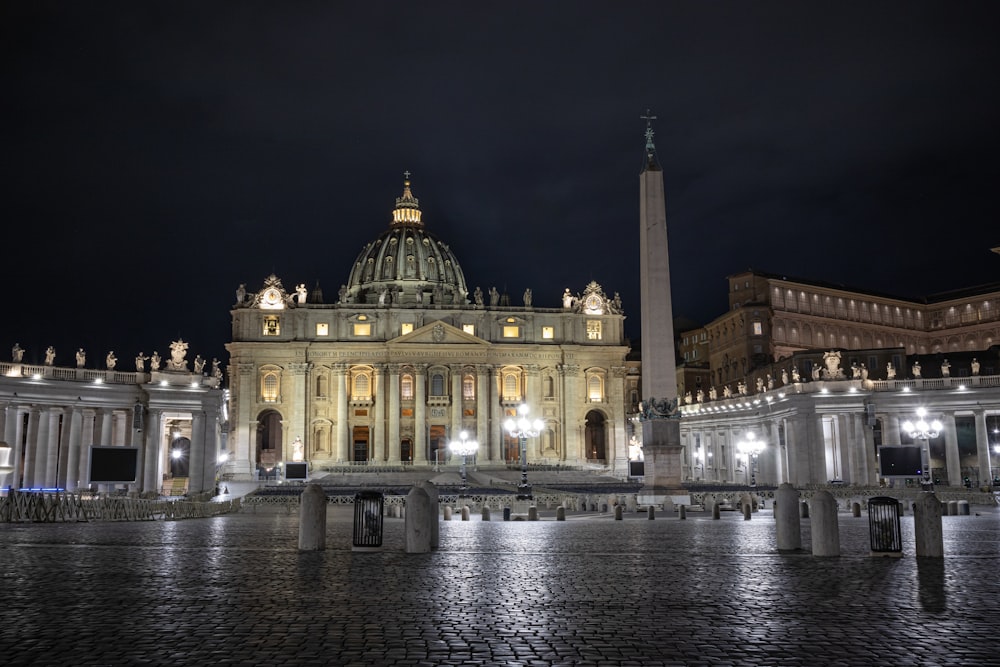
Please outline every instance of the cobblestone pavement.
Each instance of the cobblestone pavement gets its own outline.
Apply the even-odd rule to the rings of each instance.
[[[911,517],[903,517],[904,558],[870,558],[867,518],[840,513],[841,557],[820,559],[809,555],[809,519],[802,520],[804,554],[776,554],[773,517],[765,510],[748,521],[731,511],[717,521],[694,511],[683,522],[675,516],[635,514],[617,522],[609,515],[573,513],[562,523],[545,511],[540,522],[481,520],[441,522],[440,548],[431,554],[405,554],[402,519],[385,519],[383,551],[365,554],[351,550],[352,515],[349,507],[329,510],[326,552],[298,552],[298,515],[244,514],[177,522],[0,525],[0,661],[7,665],[254,665],[592,665],[597,666],[1000,665],[996,628],[1000,620],[1000,510],[975,507],[973,515],[944,517],[945,559],[915,559]]]

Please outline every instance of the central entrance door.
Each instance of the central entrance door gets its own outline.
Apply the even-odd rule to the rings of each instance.
[[[366,426],[356,426],[353,430],[353,444],[352,461],[357,462],[367,462],[369,459],[369,428]]]

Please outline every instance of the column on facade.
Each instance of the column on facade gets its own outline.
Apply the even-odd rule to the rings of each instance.
[[[943,413],[945,448],[945,459],[947,471],[948,484],[957,488],[963,484],[961,464],[959,452],[955,416],[954,412]]]
[[[112,444],[116,446],[124,446],[128,444],[128,434],[130,426],[129,421],[129,413],[123,410],[117,410],[113,412],[113,431]]]
[[[105,408],[100,410],[100,446],[112,446],[113,410]]]
[[[289,363],[288,369],[292,379],[292,388],[291,413],[288,417],[288,425],[290,432],[290,438],[287,442],[292,442],[297,437],[302,438],[303,448],[303,457],[315,446],[311,441],[312,432],[309,426],[309,419],[311,402],[308,385],[311,380],[311,363]],[[291,458],[291,451],[288,456]]]
[[[847,483],[854,483],[855,479],[853,462],[855,457],[851,453],[852,432],[850,428],[854,425],[848,421],[848,416],[839,412],[835,417],[834,449],[838,466],[828,479],[840,479]]]
[[[254,409],[255,399],[258,393],[258,381],[255,366],[249,363],[238,363],[237,368],[237,375],[234,396],[238,405],[232,414],[241,417],[243,421],[236,424],[236,430],[231,447],[233,454],[232,465],[228,467],[238,474],[253,475],[257,465],[256,454],[254,439],[257,424]],[[146,432],[152,431],[151,417],[145,425]]]
[[[385,378],[386,374],[385,364],[375,364],[373,368],[373,379],[375,384],[374,407],[374,420],[372,424],[372,453],[371,460],[382,462],[386,460],[387,455],[385,443],[386,429],[387,395]]]
[[[426,385],[426,364],[414,364],[414,398],[414,464],[427,464],[427,424]]]
[[[566,441],[564,445],[567,459],[575,459],[581,463],[585,463],[589,457],[589,452],[585,451],[586,445],[584,417],[585,411],[584,396],[579,385],[579,366],[572,364],[563,364],[558,367],[562,383],[561,392],[563,408],[562,420]]]
[[[214,485],[214,460],[206,433],[206,414],[202,411],[193,412],[192,418],[189,467],[189,493],[197,493],[212,489]]]
[[[55,487],[58,469],[59,444],[58,440],[59,432],[59,423],[62,413],[61,409],[53,407],[46,407],[41,418],[44,429],[44,437],[40,428],[40,440],[45,452],[44,457],[40,456],[38,461],[39,465],[44,464],[44,470],[41,474],[40,485],[49,489]]]
[[[87,458],[83,452],[82,425],[83,418],[80,408],[70,410],[68,417],[69,421],[66,464],[64,468],[62,484],[68,492],[76,492],[83,478],[79,475],[81,458]]]
[[[626,476],[628,472],[628,434],[624,408],[625,403],[624,399],[625,383],[627,369],[622,366],[611,367],[609,379],[610,384],[606,392],[606,403],[609,407],[611,427],[609,433],[614,443],[614,465],[612,471]],[[562,457],[565,458],[565,450]]]
[[[491,403],[490,392],[490,365],[480,364],[476,366],[476,436],[480,444],[479,458],[491,462],[499,462],[499,443],[491,438],[491,432],[489,428],[490,420],[489,412]]]
[[[763,423],[762,428],[766,446],[764,453],[760,458],[761,466],[759,482],[768,485],[777,485],[783,482],[781,460],[783,454],[779,438],[777,423],[771,419]]]
[[[500,368],[495,366],[491,370],[490,376],[491,392],[496,392],[489,401],[489,415],[490,421],[489,436],[492,441],[497,443],[496,452],[498,460],[506,461],[506,452],[503,444],[505,440],[503,427],[504,415],[502,411],[501,400],[502,395],[501,376]]]
[[[992,486],[992,472],[990,462],[990,448],[986,418],[986,413],[984,409],[977,409],[974,414],[976,441],[977,459],[979,474],[979,486]]]
[[[158,409],[150,409],[147,414],[146,427],[146,434],[143,461],[143,478],[142,491],[152,493],[158,493],[161,485],[160,450],[160,442],[162,438],[162,411]]]
[[[401,463],[400,407],[400,363],[388,364],[388,413],[386,417],[388,425],[389,453],[388,462],[394,464]]]
[[[526,386],[526,392],[525,399],[531,409],[529,415],[532,421],[540,418],[544,422],[540,372],[537,364],[529,364],[524,366]],[[541,445],[542,437],[540,433],[537,437],[529,439],[529,461],[539,461],[541,457]],[[548,427],[547,421],[544,428]]]
[[[95,442],[94,437],[96,411],[91,408],[87,408],[82,411],[81,418],[81,453],[78,465],[78,477],[82,484],[89,486],[90,482],[90,446]],[[142,469],[140,468],[137,473],[138,477],[141,482],[142,474]],[[144,454],[141,450],[139,454]]]
[[[875,463],[873,444],[873,435],[871,429],[866,426],[867,415],[863,413],[855,413],[849,416],[850,422],[850,435],[848,439],[849,443],[854,443],[849,449],[851,465],[851,483],[855,484],[870,485],[877,483],[877,474],[873,474]]]
[[[451,400],[450,423],[450,440],[458,440],[463,429],[463,379],[462,366],[458,365],[454,365],[449,368],[451,380]],[[470,438],[475,439],[477,434],[471,434]]]
[[[24,486],[30,488],[42,486],[44,478],[44,464],[46,453],[43,442],[44,434],[48,427],[47,422],[40,407],[31,407],[28,413],[28,426],[26,436],[24,463]]]
[[[347,462],[351,460],[348,449],[350,445],[348,415],[348,405],[350,398],[347,389],[347,365],[339,363],[333,366],[333,372],[336,385],[336,419],[334,445],[336,453],[336,457],[339,462]]]

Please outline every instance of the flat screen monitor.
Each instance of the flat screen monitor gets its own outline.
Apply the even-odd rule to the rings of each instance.
[[[629,461],[629,477],[644,477],[644,461]]]
[[[95,446],[90,447],[90,483],[136,483],[137,477],[138,449],[133,447]]]
[[[880,446],[879,450],[880,476],[885,477],[921,477],[923,473],[922,456],[921,447],[912,445],[901,445],[897,446]]]
[[[308,472],[308,464],[304,462],[286,462],[284,465],[284,476],[286,480],[306,480]]]

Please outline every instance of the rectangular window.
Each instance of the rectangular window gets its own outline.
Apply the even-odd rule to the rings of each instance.
[[[542,339],[554,339],[554,327],[550,326],[542,326]]]
[[[329,323],[316,323],[316,336],[329,336]]]
[[[280,334],[280,321],[278,316],[265,316],[263,323],[263,335],[268,336],[276,336]]]
[[[503,338],[518,338],[520,334],[519,333],[519,326],[505,325],[503,328]]]
[[[462,327],[463,332],[471,335],[475,335],[475,324],[463,324]]]
[[[762,327],[762,323],[759,321],[753,321],[753,335],[758,336],[763,335]]]
[[[414,327],[413,323],[401,323],[401,335],[405,335],[410,333],[413,331]]]
[[[371,323],[355,323],[353,326],[353,332],[355,336],[371,336]]]
[[[603,324],[598,320],[587,320],[586,325],[586,336],[588,340],[601,340],[602,329],[601,325]]]

